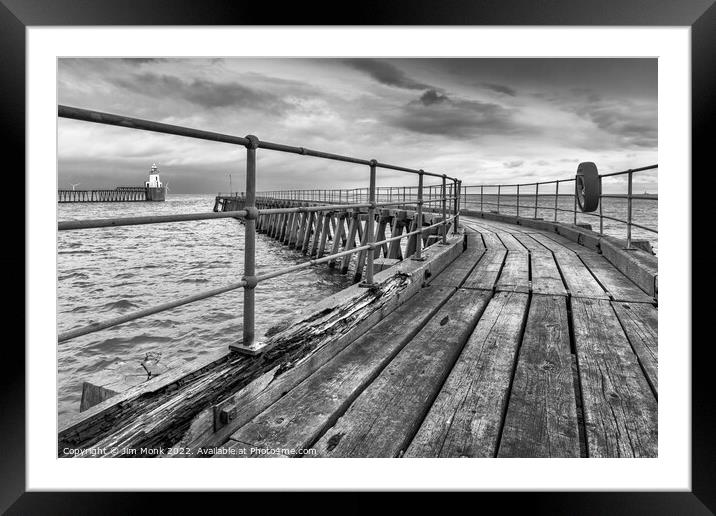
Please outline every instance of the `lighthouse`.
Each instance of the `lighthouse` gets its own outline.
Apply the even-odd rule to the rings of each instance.
[[[146,199],[149,201],[165,201],[166,188],[162,183],[160,179],[156,163],[153,163],[149,172],[149,179],[145,182],[146,194]]]

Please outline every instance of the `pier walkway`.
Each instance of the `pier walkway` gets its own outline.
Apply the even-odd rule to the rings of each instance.
[[[59,333],[60,343],[242,288],[242,333],[230,347],[156,374],[129,372],[83,382],[83,410],[58,430],[58,456],[68,456],[67,450],[103,450],[102,456],[175,456],[161,450],[178,449],[191,456],[317,457],[657,457],[658,351],[657,327],[658,263],[648,243],[632,239],[632,227],[657,234],[657,229],[633,220],[633,174],[655,174],[658,165],[600,174],[592,162],[579,163],[575,177],[530,184],[463,186],[459,178],[414,168],[265,141],[251,135],[240,137],[59,105],[60,117],[246,147],[246,191],[217,197],[213,212],[59,221],[59,232],[144,224],[186,223],[232,217],[244,222],[243,276],[233,282]],[[320,301],[290,320],[280,321],[262,336],[255,335],[255,289],[270,279],[321,264],[338,267],[358,282]],[[258,150],[305,156],[366,167],[367,189],[256,192]],[[256,233],[275,239],[309,258],[293,266],[269,272],[256,270]],[[377,173],[391,170],[417,178],[415,187],[377,187]],[[603,212],[601,200],[607,197],[626,203],[626,221]],[[604,220],[625,224],[626,240],[604,234]],[[627,194],[602,193],[602,183],[611,180],[626,183]],[[577,207],[599,223],[599,233],[578,220]]]
[[[414,302],[401,306],[232,435],[223,447],[241,449],[239,456],[263,456],[250,450],[265,448],[292,450],[316,449],[303,457],[652,457],[657,456],[657,302],[598,253],[554,233],[490,220],[463,218],[468,240],[467,249],[415,296]]]

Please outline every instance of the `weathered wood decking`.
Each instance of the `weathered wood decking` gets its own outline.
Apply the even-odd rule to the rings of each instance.
[[[377,324],[231,434],[221,448],[241,453],[234,456],[276,457],[261,450],[281,450],[279,456],[316,457],[651,457],[657,456],[657,302],[597,252],[554,233],[500,222],[467,218],[462,221],[468,232],[468,248],[413,298]]]

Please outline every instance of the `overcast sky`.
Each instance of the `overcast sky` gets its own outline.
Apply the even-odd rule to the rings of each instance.
[[[509,183],[573,176],[579,161],[594,161],[603,173],[657,163],[657,59],[190,59],[59,59],[58,103],[243,136],[252,133],[264,140],[371,159],[461,177],[464,184]],[[212,193],[229,190],[229,172],[235,190],[243,190],[245,148],[62,119],[59,123],[59,188],[81,182],[80,189],[142,184],[152,163],[156,162],[172,193]],[[367,185],[367,167],[259,150],[258,189],[355,187]],[[379,185],[415,184],[414,175],[379,172]],[[634,188],[657,192],[656,183],[641,183]]]

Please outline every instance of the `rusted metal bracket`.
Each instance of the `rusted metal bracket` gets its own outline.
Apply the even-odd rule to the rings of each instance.
[[[229,424],[235,419],[238,413],[238,407],[233,396],[213,406],[213,416],[214,432]]]

